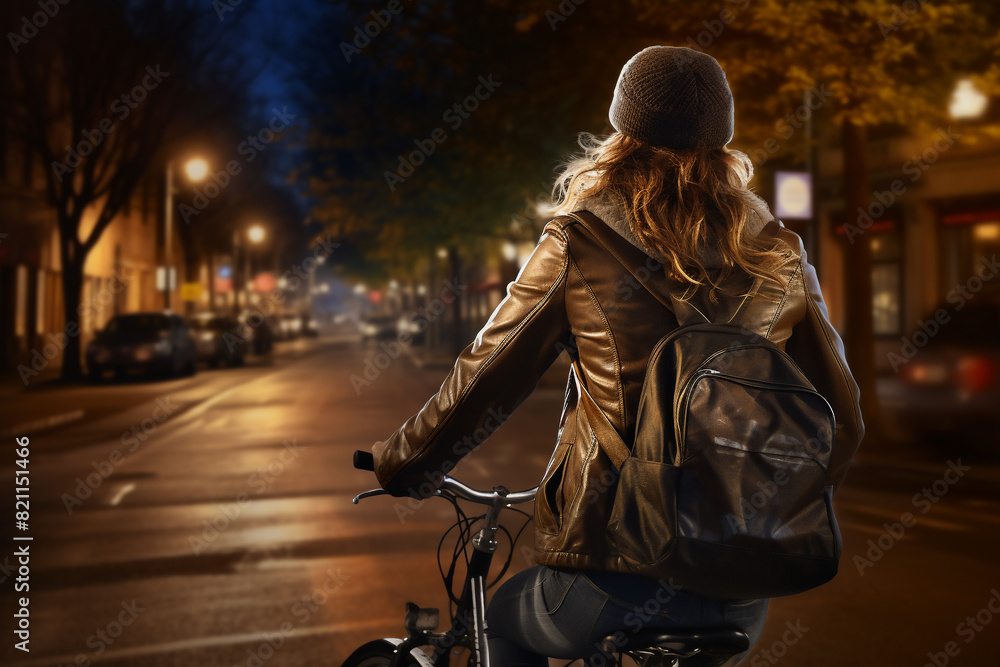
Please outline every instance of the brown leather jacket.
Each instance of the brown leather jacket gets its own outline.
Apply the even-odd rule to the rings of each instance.
[[[383,487],[399,492],[418,488],[449,472],[461,457],[477,446],[533,391],[542,375],[565,349],[578,363],[586,389],[626,442],[631,444],[648,355],[661,337],[687,321],[641,286],[614,256],[652,268],[647,283],[675,301],[666,277],[630,231],[621,208],[600,198],[583,202],[600,217],[593,233],[569,216],[551,220],[527,263],[473,343],[462,352],[438,393],[389,438],[375,447],[376,474]],[[806,260],[801,238],[772,218],[764,206],[753,233],[777,235],[788,258],[785,270],[786,289],[773,300],[755,299],[739,310],[739,323],[783,347],[833,406],[837,421],[831,477],[838,487],[864,434],[858,388],[846,364],[841,339],[831,325],[814,269]],[[572,381],[568,385],[555,448],[535,502],[536,544],[541,564],[591,569],[624,570],[610,550],[605,534],[614,493],[614,469],[596,440]],[[713,304],[695,299],[692,303],[716,321],[728,321],[739,305],[734,298]]]

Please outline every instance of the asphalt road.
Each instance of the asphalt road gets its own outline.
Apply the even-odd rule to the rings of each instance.
[[[288,343],[274,359],[239,369],[203,370],[191,379],[43,389],[3,403],[4,439],[13,446],[18,424],[29,428],[30,512],[27,530],[16,530],[14,510],[15,447],[9,445],[0,465],[5,501],[0,508],[4,542],[0,555],[3,641],[0,658],[4,665],[167,665],[232,666],[339,665],[355,646],[371,638],[401,635],[404,602],[447,607],[433,553],[454,516],[448,503],[431,501],[415,506],[384,496],[353,505],[350,498],[375,484],[370,474],[351,468],[350,453],[388,435],[434,393],[447,370],[422,367],[404,354],[376,372],[364,364],[381,350],[352,340]],[[803,595],[773,600],[766,631],[745,665],[991,666],[1000,665],[1000,477],[998,466],[956,451],[874,448],[857,462],[836,502],[845,545],[840,574],[833,583]],[[459,466],[454,475],[475,486],[520,489],[536,484],[549,458],[563,393],[557,379],[540,387],[503,428]],[[29,597],[30,653],[15,649],[18,598]],[[15,592],[19,575],[15,550],[29,548],[28,592]],[[514,550],[512,570],[524,569],[530,558],[530,530]],[[68,415],[71,421],[41,429],[45,415]]]

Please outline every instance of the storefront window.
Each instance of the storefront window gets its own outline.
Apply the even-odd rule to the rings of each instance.
[[[944,275],[946,291],[957,285],[967,285],[969,290],[976,292],[982,291],[987,292],[1000,291],[1000,276],[993,276],[994,272],[988,269],[993,257],[1000,253],[1000,217],[993,217],[985,213],[970,214],[945,216],[944,221],[948,227],[945,237],[946,244],[942,247],[945,271]]]
[[[901,305],[902,282],[901,241],[898,233],[890,232],[875,234],[871,237],[873,318],[873,327],[875,335],[898,335],[901,330]]]

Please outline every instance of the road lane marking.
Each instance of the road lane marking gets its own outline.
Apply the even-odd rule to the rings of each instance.
[[[15,434],[20,435],[29,434],[63,424],[81,419],[86,412],[82,409],[75,410],[21,424],[16,427],[3,430],[0,434],[3,438]]]
[[[130,647],[120,649],[110,648],[102,654],[101,661],[127,660],[133,658],[146,658],[158,655],[169,655],[193,650],[220,647],[246,645],[254,646],[265,643],[278,631],[277,627],[272,631],[206,637]],[[294,627],[294,632],[287,635],[285,639],[327,635],[355,635],[382,629],[389,625],[399,625],[399,617],[395,616],[392,620],[385,619],[338,623],[334,626],[322,625],[303,627]],[[49,667],[54,664],[71,664],[75,662],[78,654],[65,654],[63,655],[50,655],[9,663],[8,667],[33,667],[37,665]]]

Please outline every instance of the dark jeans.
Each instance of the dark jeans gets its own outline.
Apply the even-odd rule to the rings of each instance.
[[[755,643],[763,630],[768,600],[731,601],[689,593],[666,581],[659,581],[634,574],[562,569],[536,566],[515,575],[496,591],[487,611],[487,621],[491,664],[501,667],[548,667],[546,656],[559,659],[591,659],[595,665],[611,664],[601,651],[601,639],[617,632],[629,633],[652,628],[694,628],[710,626],[728,626],[743,629]]]

